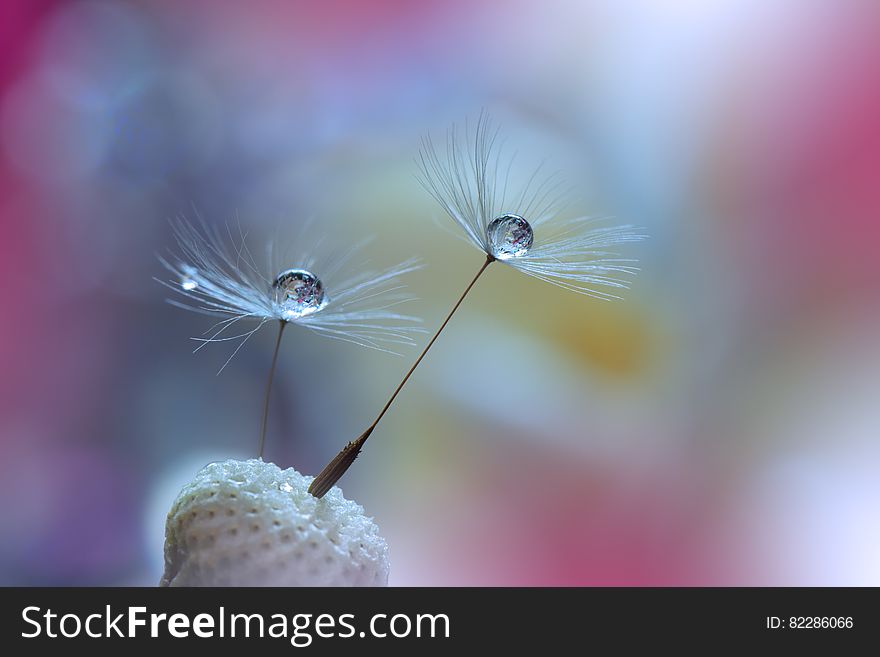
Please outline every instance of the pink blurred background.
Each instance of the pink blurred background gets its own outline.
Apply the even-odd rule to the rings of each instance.
[[[409,309],[435,328],[481,261],[479,254],[434,225],[441,212],[413,179],[419,136],[489,109],[522,160],[558,164],[583,198],[577,208],[645,226],[652,239],[633,250],[644,270],[624,302],[600,302],[558,290],[503,268],[490,271],[444,334],[341,486],[376,518],[391,546],[392,585],[880,585],[880,4],[867,2],[723,0],[504,2],[89,2],[5,2],[0,12],[0,214],[3,254],[0,264],[0,584],[156,584],[161,571],[164,516],[179,487],[211,459],[252,456],[273,336],[268,330],[254,338],[219,377],[214,374],[230,352],[218,344],[192,356],[189,338],[207,328],[206,319],[165,305],[156,255],[172,243],[167,219],[195,208],[213,222],[239,219],[255,233],[278,222],[294,236],[300,221],[316,216],[338,240],[376,235],[369,254],[379,263],[421,255],[428,267],[408,281],[420,300]],[[270,424],[268,459],[312,474],[369,422],[415,356],[391,357],[299,331],[284,347]]]

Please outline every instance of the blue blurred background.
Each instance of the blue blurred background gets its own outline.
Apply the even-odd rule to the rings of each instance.
[[[624,302],[601,302],[558,290],[503,267],[490,269],[388,415],[341,487],[375,517],[391,546],[392,585],[880,585],[880,223],[880,7],[877,3],[740,0],[405,2],[77,2],[3,2],[0,24],[0,282],[0,584],[156,584],[161,573],[164,516],[181,485],[212,459],[253,456],[274,331],[258,333],[218,377],[230,349],[216,344],[192,356],[192,342],[211,322],[166,305],[156,254],[172,244],[167,219],[196,209],[211,222],[240,221],[256,238],[278,224],[293,237],[302,221],[315,216],[337,241],[376,236],[367,253],[377,265],[420,255],[428,267],[407,280],[420,299],[408,309],[435,328],[481,261],[481,255],[432,223],[446,218],[413,178],[419,136],[488,109],[523,162],[549,160],[578,191],[575,209],[645,226],[652,239],[630,250],[644,269]],[[417,353],[393,357],[294,330],[286,336],[272,409],[267,458],[312,474],[367,425]]]

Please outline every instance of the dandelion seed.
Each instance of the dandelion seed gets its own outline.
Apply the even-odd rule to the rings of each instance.
[[[615,247],[645,239],[638,228],[628,225],[612,226],[604,225],[601,217],[578,216],[566,219],[562,215],[565,198],[559,174],[542,175],[543,166],[537,167],[521,188],[514,190],[510,180],[513,160],[504,161],[498,140],[499,133],[485,113],[480,115],[472,141],[466,128],[463,143],[453,126],[448,135],[444,158],[436,149],[430,137],[424,138],[418,162],[420,182],[464,232],[466,239],[485,254],[526,274],[569,290],[602,299],[620,299],[616,291],[628,288],[627,277],[637,273],[636,260],[621,257],[614,252]]]
[[[396,312],[395,307],[413,299],[404,290],[400,277],[419,268],[419,263],[411,260],[384,271],[361,270],[347,276],[342,273],[364,244],[354,246],[341,253],[322,253],[320,240],[311,251],[303,251],[295,257],[278,258],[275,240],[267,245],[266,266],[259,267],[247,243],[247,235],[238,227],[235,233],[226,225],[225,233],[198,218],[195,224],[180,218],[172,224],[179,251],[159,261],[174,275],[173,281],[158,280],[184,298],[168,302],[182,308],[217,317],[218,321],[201,337],[195,337],[197,352],[210,343],[232,342],[234,349],[221,368],[221,372],[254,334],[273,319],[279,327],[265,394],[259,453],[262,458],[271,387],[283,332],[287,324],[295,324],[327,337],[393,353],[390,348],[395,345],[414,345],[414,335],[424,332],[418,318]],[[257,324],[244,331],[236,330],[243,323]]]
[[[237,349],[266,322],[273,320],[300,325],[322,335],[381,350],[396,344],[412,345],[414,335],[423,332],[416,317],[395,312],[395,307],[413,299],[405,290],[400,278],[422,266],[412,259],[385,271],[370,271],[352,266],[352,262],[365,243],[358,244],[340,253],[323,249],[321,240],[310,250],[303,249],[294,256],[280,257],[275,240],[267,245],[265,267],[258,264],[247,243],[247,236],[239,227],[235,232],[227,226],[223,232],[198,218],[195,224],[180,218],[172,224],[179,250],[160,261],[174,276],[176,282],[159,281],[180,295],[182,300],[169,300],[173,305],[204,314],[217,316],[219,321],[202,337],[192,338],[199,343],[198,350],[211,343],[234,342]],[[257,327],[242,333],[235,331],[240,322],[257,322]]]
[[[312,482],[309,491],[318,498],[324,495],[343,475],[356,459],[368,438],[472,288],[491,263],[498,261],[536,278],[575,292],[602,299],[620,298],[613,292],[629,287],[625,277],[636,273],[635,260],[621,258],[613,250],[616,246],[641,240],[645,238],[632,226],[602,227],[596,218],[582,217],[566,220],[560,218],[562,204],[561,182],[556,174],[540,178],[541,167],[537,168],[524,186],[514,192],[509,184],[512,160],[502,165],[500,148],[496,148],[499,133],[486,114],[480,114],[472,142],[466,128],[464,143],[459,140],[454,127],[449,131],[444,158],[438,153],[429,137],[424,138],[418,162],[421,183],[465,234],[466,239],[485,254],[486,259],[443,322],[373,422],[357,439],[348,443]]]

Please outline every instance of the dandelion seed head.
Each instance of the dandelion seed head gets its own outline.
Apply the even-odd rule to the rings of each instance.
[[[315,274],[303,269],[289,269],[279,273],[275,278],[272,285],[279,314],[287,321],[306,316],[321,310],[329,303],[329,298],[325,293],[323,282]]]
[[[532,227],[526,219],[518,215],[512,214],[505,214],[493,220],[487,228],[487,240],[492,256],[500,260],[505,260],[525,256],[533,244],[534,234]]]
[[[312,228],[308,222],[292,245],[297,251],[279,258],[277,238],[267,244],[265,263],[258,263],[247,242],[247,235],[240,226],[219,228],[208,224],[196,214],[197,222],[181,219],[171,222],[178,247],[169,257],[158,259],[172,274],[172,281],[158,281],[175,292],[178,298],[168,300],[172,305],[213,317],[217,320],[202,336],[192,338],[199,343],[196,352],[211,343],[232,343],[235,347],[221,371],[255,333],[272,320],[296,324],[323,336],[391,353],[394,345],[414,345],[414,335],[424,333],[419,318],[397,312],[399,306],[414,299],[405,290],[401,277],[422,267],[416,260],[410,260],[385,270],[375,270],[358,266],[353,260],[365,243],[348,247],[340,252],[321,251],[322,240],[306,239]]]
[[[180,492],[167,515],[165,538],[165,567],[160,586],[386,586],[390,566],[387,543],[372,518],[366,515],[362,506],[345,498],[338,487],[319,500],[307,492],[311,479],[290,468],[283,470],[274,464],[257,459],[243,461],[230,459],[206,465]]]
[[[616,247],[646,239],[638,228],[628,225],[606,225],[600,217],[578,216],[569,219],[563,216],[567,196],[560,178],[556,173],[545,174],[541,164],[520,184],[514,183],[513,169],[514,157],[503,159],[499,132],[486,113],[481,113],[474,129],[457,130],[454,125],[447,134],[445,148],[436,148],[431,136],[424,137],[418,159],[419,181],[461,230],[466,240],[489,256],[528,275],[571,291],[602,299],[620,299],[615,292],[629,287],[628,279],[638,272],[636,259],[620,257]]]

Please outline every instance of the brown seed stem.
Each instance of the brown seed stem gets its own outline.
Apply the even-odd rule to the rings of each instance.
[[[270,397],[282,336],[287,323],[281,319],[280,323],[273,355],[266,386],[262,417],[260,433],[259,452],[259,458],[262,459],[264,451]]]
[[[460,306],[472,288],[488,266],[496,259],[492,256],[487,256],[486,260],[459,298],[446,318],[394,391],[372,424],[356,439],[348,443],[325,467],[314,480],[308,489],[311,494],[318,498],[322,498],[345,473],[357,457],[366,441],[394,401],[397,396]]]

